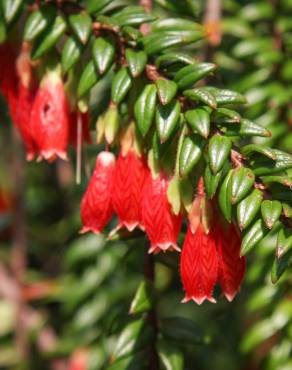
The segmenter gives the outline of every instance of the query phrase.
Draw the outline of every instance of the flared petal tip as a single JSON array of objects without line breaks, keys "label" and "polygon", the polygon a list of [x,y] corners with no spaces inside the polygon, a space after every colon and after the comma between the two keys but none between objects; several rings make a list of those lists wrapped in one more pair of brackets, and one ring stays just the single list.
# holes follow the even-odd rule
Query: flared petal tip
[{"label": "flared petal tip", "polygon": [[124,227],[130,232],[132,232],[136,227],[143,231],[145,231],[145,229],[143,225],[138,222],[130,222],[132,223],[126,222],[120,222],[120,227]]},{"label": "flared petal tip", "polygon": [[29,162],[33,161],[35,156],[35,153],[29,152],[26,154],[26,160]]},{"label": "flared petal tip", "polygon": [[59,158],[65,161],[68,161],[68,156],[66,152],[53,149],[52,150],[42,151],[40,151],[40,153],[37,159],[38,162],[42,161],[44,159],[48,161],[49,162],[53,162],[58,158]]},{"label": "flared petal tip", "polygon": [[101,232],[101,231],[93,227],[88,226],[84,226],[80,229],[79,234],[84,234],[90,232],[94,233],[95,234],[100,234]]},{"label": "flared petal tip", "polygon": [[162,251],[164,252],[169,251],[176,251],[181,252],[181,250],[176,243],[172,243],[168,242],[166,243],[164,243],[152,244],[148,252],[149,254],[153,253],[156,254]]},{"label": "flared petal tip", "polygon": [[200,305],[206,300],[207,300],[212,303],[216,303],[216,301],[213,297],[209,296],[199,296],[201,297],[190,296],[186,295],[184,299],[180,302],[182,303],[186,303],[192,300],[193,301],[197,304]]},{"label": "flared petal tip", "polygon": [[232,302],[237,294],[239,292],[240,288],[239,289],[232,292],[223,292],[223,294],[229,302]]}]

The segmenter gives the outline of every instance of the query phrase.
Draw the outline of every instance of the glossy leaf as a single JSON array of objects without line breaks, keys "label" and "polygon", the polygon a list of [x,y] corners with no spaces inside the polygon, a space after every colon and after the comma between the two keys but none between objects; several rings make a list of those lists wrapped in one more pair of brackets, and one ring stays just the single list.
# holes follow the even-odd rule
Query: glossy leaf
[{"label": "glossy leaf", "polygon": [[163,341],[160,340],[157,345],[158,354],[162,363],[166,370],[183,370],[184,368],[184,359],[183,354],[179,351],[177,347],[169,342]]},{"label": "glossy leaf", "polygon": [[274,225],[276,221],[278,221],[282,211],[282,206],[281,202],[277,201],[264,200],[261,205],[261,211],[263,219],[268,228],[271,230]]},{"label": "glossy leaf", "polygon": [[183,68],[178,72],[176,74],[174,78],[175,81],[180,89],[184,89],[190,86],[191,86],[204,77],[208,75],[216,69],[216,65],[212,63],[197,63],[190,65]]},{"label": "glossy leaf", "polygon": [[56,10],[55,7],[48,5],[44,5],[38,10],[31,13],[27,20],[25,24],[24,31],[24,39],[28,41],[32,41],[53,22],[54,19],[56,14]]},{"label": "glossy leaf", "polygon": [[156,105],[157,96],[156,92],[156,88],[154,84],[149,84],[148,86],[147,84],[137,100],[135,104],[134,111],[137,124],[140,131],[143,136],[147,134],[150,128],[154,118]]},{"label": "glossy leaf", "polygon": [[139,285],[131,304],[130,311],[131,314],[140,314],[148,311],[152,309],[154,301],[154,298],[153,285],[151,282],[147,281],[142,281]]},{"label": "glossy leaf", "polygon": [[242,200],[248,193],[252,187],[254,183],[255,179],[255,177],[253,173],[249,168],[244,167],[240,167],[233,170],[231,184],[231,200],[232,204],[235,204]]},{"label": "glossy leaf", "polygon": [[231,222],[232,216],[231,192],[232,176],[232,170],[230,170],[226,176],[220,188],[219,195],[219,205],[222,212],[225,218],[228,222]]},{"label": "glossy leaf", "polygon": [[158,104],[156,111],[156,124],[157,130],[161,143],[165,142],[171,135],[179,121],[180,115],[180,106],[179,101],[173,101],[166,105]]},{"label": "glossy leaf", "polygon": [[249,226],[260,209],[263,197],[263,193],[259,190],[258,189],[254,189],[252,193],[240,202],[237,207],[237,219],[239,226],[240,229],[242,230]]},{"label": "glossy leaf", "polygon": [[131,74],[134,78],[139,76],[143,71],[146,65],[147,59],[147,54],[143,51],[135,51],[132,49],[126,49],[126,53],[125,54],[129,69]]},{"label": "glossy leaf", "polygon": [[202,102],[207,105],[214,109],[216,109],[217,105],[217,103],[214,95],[210,92],[205,89],[207,88],[201,87],[203,88],[199,88],[186,90],[183,92],[183,95],[192,100]]},{"label": "glossy leaf", "polygon": [[171,102],[172,99],[176,96],[177,90],[177,86],[175,82],[170,80],[163,79],[159,79],[155,82],[156,84],[159,99],[162,105],[165,105]]},{"label": "glossy leaf", "polygon": [[77,91],[79,97],[81,97],[85,95],[97,82],[99,78],[99,76],[96,69],[93,61],[90,61],[86,66],[83,71],[80,78]]},{"label": "glossy leaf", "polygon": [[120,26],[133,26],[140,25],[140,24],[152,21],[156,18],[151,15],[146,13],[142,7],[136,6],[128,6],[115,13],[112,17],[116,23]]},{"label": "glossy leaf", "polygon": [[132,80],[127,68],[124,67],[119,70],[116,74],[113,80],[112,85],[112,91],[111,95],[112,97],[112,101],[117,104],[118,104],[124,99],[130,88],[132,83]]},{"label": "glossy leaf", "polygon": [[229,90],[224,89],[220,89],[213,87],[206,87],[206,90],[212,93],[215,97],[217,104],[223,106],[223,105],[236,104],[242,104],[246,103],[246,98],[241,94],[237,92]]},{"label": "glossy leaf", "polygon": [[222,169],[230,153],[232,144],[231,140],[227,137],[215,134],[209,141],[208,150],[208,156],[211,170],[215,174]]},{"label": "glossy leaf", "polygon": [[198,108],[190,110],[188,110],[185,114],[185,116],[186,120],[194,133],[198,134],[206,138],[209,136],[210,128],[210,110],[205,107],[201,107],[203,108]]},{"label": "glossy leaf", "polygon": [[109,68],[114,60],[115,50],[114,46],[111,40],[104,37],[98,37],[94,42],[92,52],[94,61],[97,68],[100,74],[104,74]]},{"label": "glossy leaf", "polygon": [[179,52],[168,52],[158,57],[155,62],[157,68],[162,67],[166,67],[172,64],[179,63],[188,64],[192,64],[195,62],[194,58],[190,56],[187,54]]},{"label": "glossy leaf", "polygon": [[273,263],[271,273],[271,279],[273,284],[276,284],[279,280],[285,271],[291,266],[292,262],[292,250],[290,249],[287,253],[279,257],[276,256]]},{"label": "glossy leaf", "polygon": [[267,234],[268,230],[263,220],[262,219],[258,219],[249,229],[247,229],[242,240],[241,247],[241,255],[245,255],[250,252],[255,245]]},{"label": "glossy leaf", "polygon": [[14,19],[21,7],[23,3],[23,0],[2,0],[1,3],[1,4],[3,8],[4,17],[7,23],[11,23]]},{"label": "glossy leaf", "polygon": [[37,41],[33,48],[32,53],[32,59],[37,59],[41,57],[48,51],[55,46],[55,45],[61,37],[65,32],[66,28],[66,22],[62,16],[57,16],[53,24],[51,24],[49,28],[47,28]]},{"label": "glossy leaf", "polygon": [[76,14],[69,16],[69,23],[73,31],[79,40],[82,44],[86,44],[88,40],[91,33],[92,27],[92,21],[90,16],[84,12],[82,12],[84,13]]},{"label": "glossy leaf", "polygon": [[276,256],[279,258],[285,254],[290,250],[292,249],[292,229],[290,228],[282,227],[279,232],[278,235],[277,239]]},{"label": "glossy leaf", "polygon": [[89,13],[93,13],[93,14],[98,12],[107,6],[113,0],[86,0],[86,6]]},{"label": "glossy leaf", "polygon": [[83,47],[76,39],[72,37],[68,37],[66,41],[62,50],[61,58],[62,68],[64,73],[66,73],[77,63],[81,56],[82,55]]},{"label": "glossy leaf", "polygon": [[206,166],[204,174],[204,184],[206,193],[209,199],[212,199],[214,196],[218,187],[220,179],[221,179],[222,175],[222,171],[217,172],[216,175],[213,174],[208,164]]},{"label": "glossy leaf", "polygon": [[180,212],[181,208],[181,202],[180,185],[180,181],[178,177],[174,176],[171,180],[168,185],[167,192],[167,198],[169,203],[171,204],[173,213],[177,216]]},{"label": "glossy leaf", "polygon": [[179,172],[181,176],[185,176],[191,172],[194,167],[198,162],[202,154],[202,150],[204,143],[203,139],[196,135],[191,136],[185,137],[182,146],[180,153],[179,164]]}]

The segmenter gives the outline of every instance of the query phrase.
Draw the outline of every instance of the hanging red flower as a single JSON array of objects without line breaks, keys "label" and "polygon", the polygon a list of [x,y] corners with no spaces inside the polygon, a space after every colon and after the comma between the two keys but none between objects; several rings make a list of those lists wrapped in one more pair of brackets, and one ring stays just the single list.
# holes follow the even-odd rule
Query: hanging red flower
[{"label": "hanging red flower", "polygon": [[100,233],[110,220],[113,214],[112,198],[113,184],[113,178],[115,163],[115,158],[113,154],[109,152],[100,152],[97,157],[95,169],[89,183],[81,202],[81,218],[83,226],[80,232],[83,233],[91,231],[96,233]]}]

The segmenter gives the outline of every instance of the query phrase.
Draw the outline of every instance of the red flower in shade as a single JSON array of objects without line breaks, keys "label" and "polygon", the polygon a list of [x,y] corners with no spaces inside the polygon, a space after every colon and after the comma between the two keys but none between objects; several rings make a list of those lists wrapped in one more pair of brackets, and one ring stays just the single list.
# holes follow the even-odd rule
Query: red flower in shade
[{"label": "red flower in shade", "polygon": [[145,183],[143,192],[142,211],[142,218],[145,229],[151,243],[149,253],[154,252],[164,251],[168,249],[173,250],[179,250],[177,244],[177,240],[181,225],[182,219],[182,215],[174,215],[170,204],[167,198],[167,190],[169,181],[164,174],[160,174],[158,178],[153,179],[150,173]]},{"label": "red flower in shade", "polygon": [[118,228],[125,226],[130,232],[137,226],[143,229],[142,216],[142,191],[148,171],[146,160],[142,157],[141,158],[136,154],[135,150],[131,148],[126,154],[123,154],[121,149],[116,165],[114,179],[115,185],[113,189],[113,207],[118,216],[119,220]]},{"label": "red flower in shade", "polygon": [[189,226],[183,246],[180,265],[181,277],[186,294],[183,303],[193,299],[198,304],[203,303],[206,299],[214,303],[216,302],[212,295],[218,274],[218,256],[216,246],[217,235],[212,230],[207,234],[204,230],[203,226],[199,224],[195,232],[192,232],[191,227]]},{"label": "red flower in shade", "polygon": [[37,145],[40,156],[40,159],[44,158],[51,161],[59,157],[63,159],[67,159],[67,149],[69,138],[69,119],[68,104],[64,89],[63,83],[57,72],[49,72],[44,77],[37,92],[32,109],[31,116],[31,121],[34,138]]},{"label": "red flower in shade", "polygon": [[218,244],[219,266],[219,270],[218,281],[222,289],[223,293],[228,300],[228,301],[232,301],[239,289],[241,283],[244,276],[246,265],[246,257],[240,257],[240,246],[241,242],[237,231],[234,225],[230,224],[225,231],[222,227],[220,233],[220,241]]},{"label": "red flower in shade", "polygon": [[[70,113],[70,138],[69,140],[71,145],[75,147],[77,146],[77,137],[78,117],[78,111],[74,111]],[[81,118],[82,130],[82,142],[84,142],[91,143],[91,139],[89,127],[89,117],[88,113],[80,113]]]},{"label": "red flower in shade", "polygon": [[87,349],[83,348],[78,348],[80,349],[75,350],[75,352],[71,355],[68,366],[68,370],[85,370],[88,368],[88,364],[89,354]]},{"label": "red flower in shade", "polygon": [[83,233],[90,231],[97,233],[100,233],[110,220],[113,214],[112,200],[111,200],[113,188],[113,178],[115,163],[115,158],[113,154],[109,152],[101,152],[97,157],[95,169],[91,178],[89,184],[81,202],[81,218],[83,226],[80,232]]}]

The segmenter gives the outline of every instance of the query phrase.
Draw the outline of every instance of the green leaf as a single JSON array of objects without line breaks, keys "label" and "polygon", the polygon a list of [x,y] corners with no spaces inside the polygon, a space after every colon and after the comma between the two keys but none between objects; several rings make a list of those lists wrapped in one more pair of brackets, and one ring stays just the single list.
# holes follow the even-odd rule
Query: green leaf
[{"label": "green leaf", "polygon": [[142,349],[147,346],[152,337],[152,329],[148,326],[146,326],[144,320],[136,320],[128,324],[124,329],[120,335],[115,349],[113,355],[113,359],[118,359],[127,356],[136,352]]},{"label": "green leaf", "polygon": [[193,131],[193,132],[198,134],[206,138],[209,136],[210,128],[210,112],[209,108],[205,107],[201,107],[203,108],[198,108],[186,111],[185,116],[186,120]]},{"label": "green leaf", "polygon": [[161,143],[165,142],[171,135],[179,121],[180,115],[180,104],[177,100],[165,105],[159,104],[156,109],[156,125],[158,133]]},{"label": "green leaf", "polygon": [[241,117],[239,113],[233,110],[226,108],[218,108],[214,113],[214,117],[215,121],[220,123],[223,119],[224,122],[227,118],[228,122],[238,123],[241,121]]},{"label": "green leaf", "polygon": [[232,144],[231,140],[227,137],[216,134],[209,140],[208,151],[208,155],[210,167],[213,173],[215,174],[222,169],[229,155],[231,150]]},{"label": "green leaf", "polygon": [[239,226],[240,230],[242,230],[249,226],[260,209],[263,197],[263,193],[259,190],[258,189],[254,189],[252,193],[240,202],[237,207],[237,219]]},{"label": "green leaf", "polygon": [[155,17],[150,14],[147,14],[142,7],[136,6],[127,6],[113,15],[112,18],[119,26],[135,26],[155,20]]},{"label": "green leaf", "polygon": [[292,168],[292,156],[279,150],[273,149],[273,152],[275,160],[271,160],[271,159],[258,156],[255,156],[255,157],[251,159],[251,162],[255,175],[261,176],[279,172],[286,169],[291,168]]},{"label": "green leaf", "polygon": [[292,247],[292,229],[282,227],[279,232],[278,235],[277,239],[276,256],[279,258],[288,252]]},{"label": "green leaf", "polygon": [[276,221],[278,221],[282,211],[282,206],[281,202],[277,201],[264,200],[261,205],[261,211],[263,219],[268,228],[271,230],[274,225]]},{"label": "green leaf", "polygon": [[231,200],[232,204],[235,204],[242,200],[249,192],[252,187],[254,183],[255,179],[254,173],[248,168],[244,167],[240,167],[233,170],[231,182]]},{"label": "green leaf", "polygon": [[246,103],[246,98],[241,94],[234,91],[224,89],[220,89],[213,87],[205,87],[206,90],[212,93],[215,97],[216,101],[218,105],[238,104],[242,104]]},{"label": "green leaf", "polygon": [[105,114],[104,118],[105,124],[105,135],[106,141],[108,144],[112,144],[116,137],[119,130],[120,124],[120,120],[119,113],[117,107],[113,103],[108,109]]},{"label": "green leaf", "polygon": [[214,196],[216,192],[220,180],[222,175],[222,171],[219,171],[215,176],[212,172],[209,165],[207,164],[205,169],[204,176],[204,184],[206,193],[209,199],[212,199]]},{"label": "green leaf", "polygon": [[[147,351],[141,351],[130,356],[124,357],[113,363],[109,366],[106,367],[107,370],[148,370],[149,364],[147,353]],[[96,364],[94,364],[93,370],[97,369],[96,368]]]},{"label": "green leaf", "polygon": [[241,247],[241,256],[245,255],[250,252],[255,245],[267,234],[268,230],[263,220],[259,219],[247,230],[245,231],[244,236],[242,240]]},{"label": "green leaf", "polygon": [[271,136],[271,132],[263,127],[251,121],[246,119],[242,119],[240,125],[240,129],[239,134],[243,136],[252,136],[269,137]]},{"label": "green leaf", "polygon": [[112,90],[111,97],[112,95],[112,100],[114,103],[118,104],[124,99],[130,88],[132,83],[132,81],[131,77],[127,68],[123,67],[118,71],[114,77],[112,84]]},{"label": "green leaf", "polygon": [[109,68],[114,60],[115,50],[114,46],[111,40],[107,38],[103,37],[98,37],[94,42],[92,52],[94,61],[97,68],[100,74],[104,74]]},{"label": "green leaf", "polygon": [[201,157],[202,153],[202,149],[204,144],[204,142],[202,138],[196,135],[191,136],[185,137],[182,146],[180,153],[179,164],[179,172],[182,177],[185,176],[190,173]]},{"label": "green leaf", "polygon": [[77,91],[79,97],[83,97],[98,81],[99,77],[98,73],[96,69],[93,61],[90,61],[86,66],[83,71],[80,78]]},{"label": "green leaf", "polygon": [[230,170],[226,176],[220,188],[219,195],[219,205],[222,212],[225,218],[228,222],[231,222],[232,215],[231,194],[231,186],[232,180],[231,182],[233,170]]},{"label": "green leaf", "polygon": [[271,273],[271,280],[273,284],[276,284],[285,271],[291,266],[292,262],[292,251],[291,249],[285,254],[284,254],[279,257],[276,256],[273,263]]},{"label": "green leaf", "polygon": [[152,31],[156,31],[169,30],[169,31],[176,30],[180,31],[187,30],[192,30],[196,29],[202,31],[204,31],[203,26],[190,20],[188,20],[184,18],[171,18],[167,17],[169,18],[160,19],[156,21],[152,24]]},{"label": "green leaf", "polygon": [[143,51],[135,51],[132,49],[126,49],[126,58],[131,75],[135,78],[137,77],[143,72],[146,65],[147,59],[147,54]]},{"label": "green leaf", "polygon": [[191,86],[204,77],[208,75],[216,69],[216,65],[212,63],[196,63],[191,65],[183,67],[182,69],[177,72],[174,78],[175,81],[180,89],[183,89],[187,87]]},{"label": "green leaf", "polygon": [[4,42],[6,38],[6,26],[3,13],[1,6],[0,7],[0,44]]},{"label": "green leaf", "polygon": [[161,68],[166,67],[172,64],[179,63],[188,64],[192,64],[195,62],[194,58],[190,56],[187,54],[179,52],[168,52],[158,57],[155,62],[157,68]]},{"label": "green leaf", "polygon": [[159,79],[155,81],[159,98],[159,99],[162,105],[165,105],[171,102],[172,99],[176,96],[177,90],[177,86],[175,82],[170,80],[163,79]]},{"label": "green leaf", "polygon": [[154,84],[149,84],[148,86],[147,84],[137,100],[135,104],[134,111],[137,124],[140,131],[143,136],[146,136],[150,128],[154,118],[156,105],[156,99],[157,95],[156,92],[156,88]]},{"label": "green leaf", "polygon": [[86,44],[88,40],[91,33],[92,27],[92,21],[90,16],[84,12],[82,12],[82,13],[69,16],[69,23],[73,31],[81,43],[84,45]]},{"label": "green leaf", "polygon": [[283,209],[283,213],[286,218],[292,218],[292,208],[289,204],[285,203],[282,203]]},{"label": "green leaf", "polygon": [[181,203],[180,184],[180,180],[175,176],[174,176],[169,183],[167,190],[167,198],[169,203],[171,204],[172,208],[174,214],[177,215],[180,213],[181,207]]},{"label": "green leaf", "polygon": [[183,92],[183,95],[192,100],[202,102],[207,105],[214,109],[216,109],[217,105],[215,97],[213,94],[206,90],[206,87],[201,87],[203,88],[199,88],[186,90]]},{"label": "green leaf", "polygon": [[192,205],[193,200],[193,196],[194,192],[192,183],[188,178],[184,178],[180,180],[180,186],[181,200],[187,212],[190,212]]},{"label": "green leaf", "polygon": [[53,21],[56,15],[56,8],[52,6],[48,5],[44,5],[38,10],[31,13],[27,20],[25,24],[24,31],[24,39],[28,41],[32,41],[46,29]]},{"label": "green leaf", "polygon": [[162,335],[167,339],[175,341],[177,343],[191,343],[192,345],[197,344],[201,344],[206,343],[208,339],[205,336],[201,329],[194,321],[181,317],[169,317],[161,320],[160,326]]},{"label": "green leaf", "polygon": [[157,348],[158,354],[162,363],[166,370],[183,370],[184,368],[184,359],[183,355],[177,348],[177,346],[171,344],[171,343],[164,341],[160,340],[157,345]]},{"label": "green leaf", "polygon": [[254,144],[249,144],[241,148],[241,152],[243,155],[247,155],[247,156],[254,153],[259,153],[271,159],[276,160],[276,157],[274,153],[273,149],[266,147],[262,145]]},{"label": "green leaf", "polygon": [[11,23],[14,19],[21,7],[23,3],[23,0],[2,0],[2,4],[1,4],[3,8],[4,17],[7,23]]},{"label": "green leaf", "polygon": [[142,281],[139,285],[131,304],[130,311],[131,314],[140,314],[149,311],[153,308],[154,298],[154,289],[153,284],[149,281]]},{"label": "green leaf", "polygon": [[77,63],[81,56],[83,51],[83,46],[73,37],[68,37],[66,41],[62,50],[61,58],[62,68],[63,72],[66,73]]},{"label": "green leaf", "polygon": [[98,12],[107,6],[113,0],[86,0],[86,7],[89,13],[94,14]]},{"label": "green leaf", "polygon": [[58,41],[65,32],[66,30],[66,22],[62,16],[57,16],[55,19],[54,23],[52,24],[46,29],[45,30],[37,41],[33,48],[32,53],[32,59],[34,60],[38,59],[43,56],[46,52],[53,48]]}]

